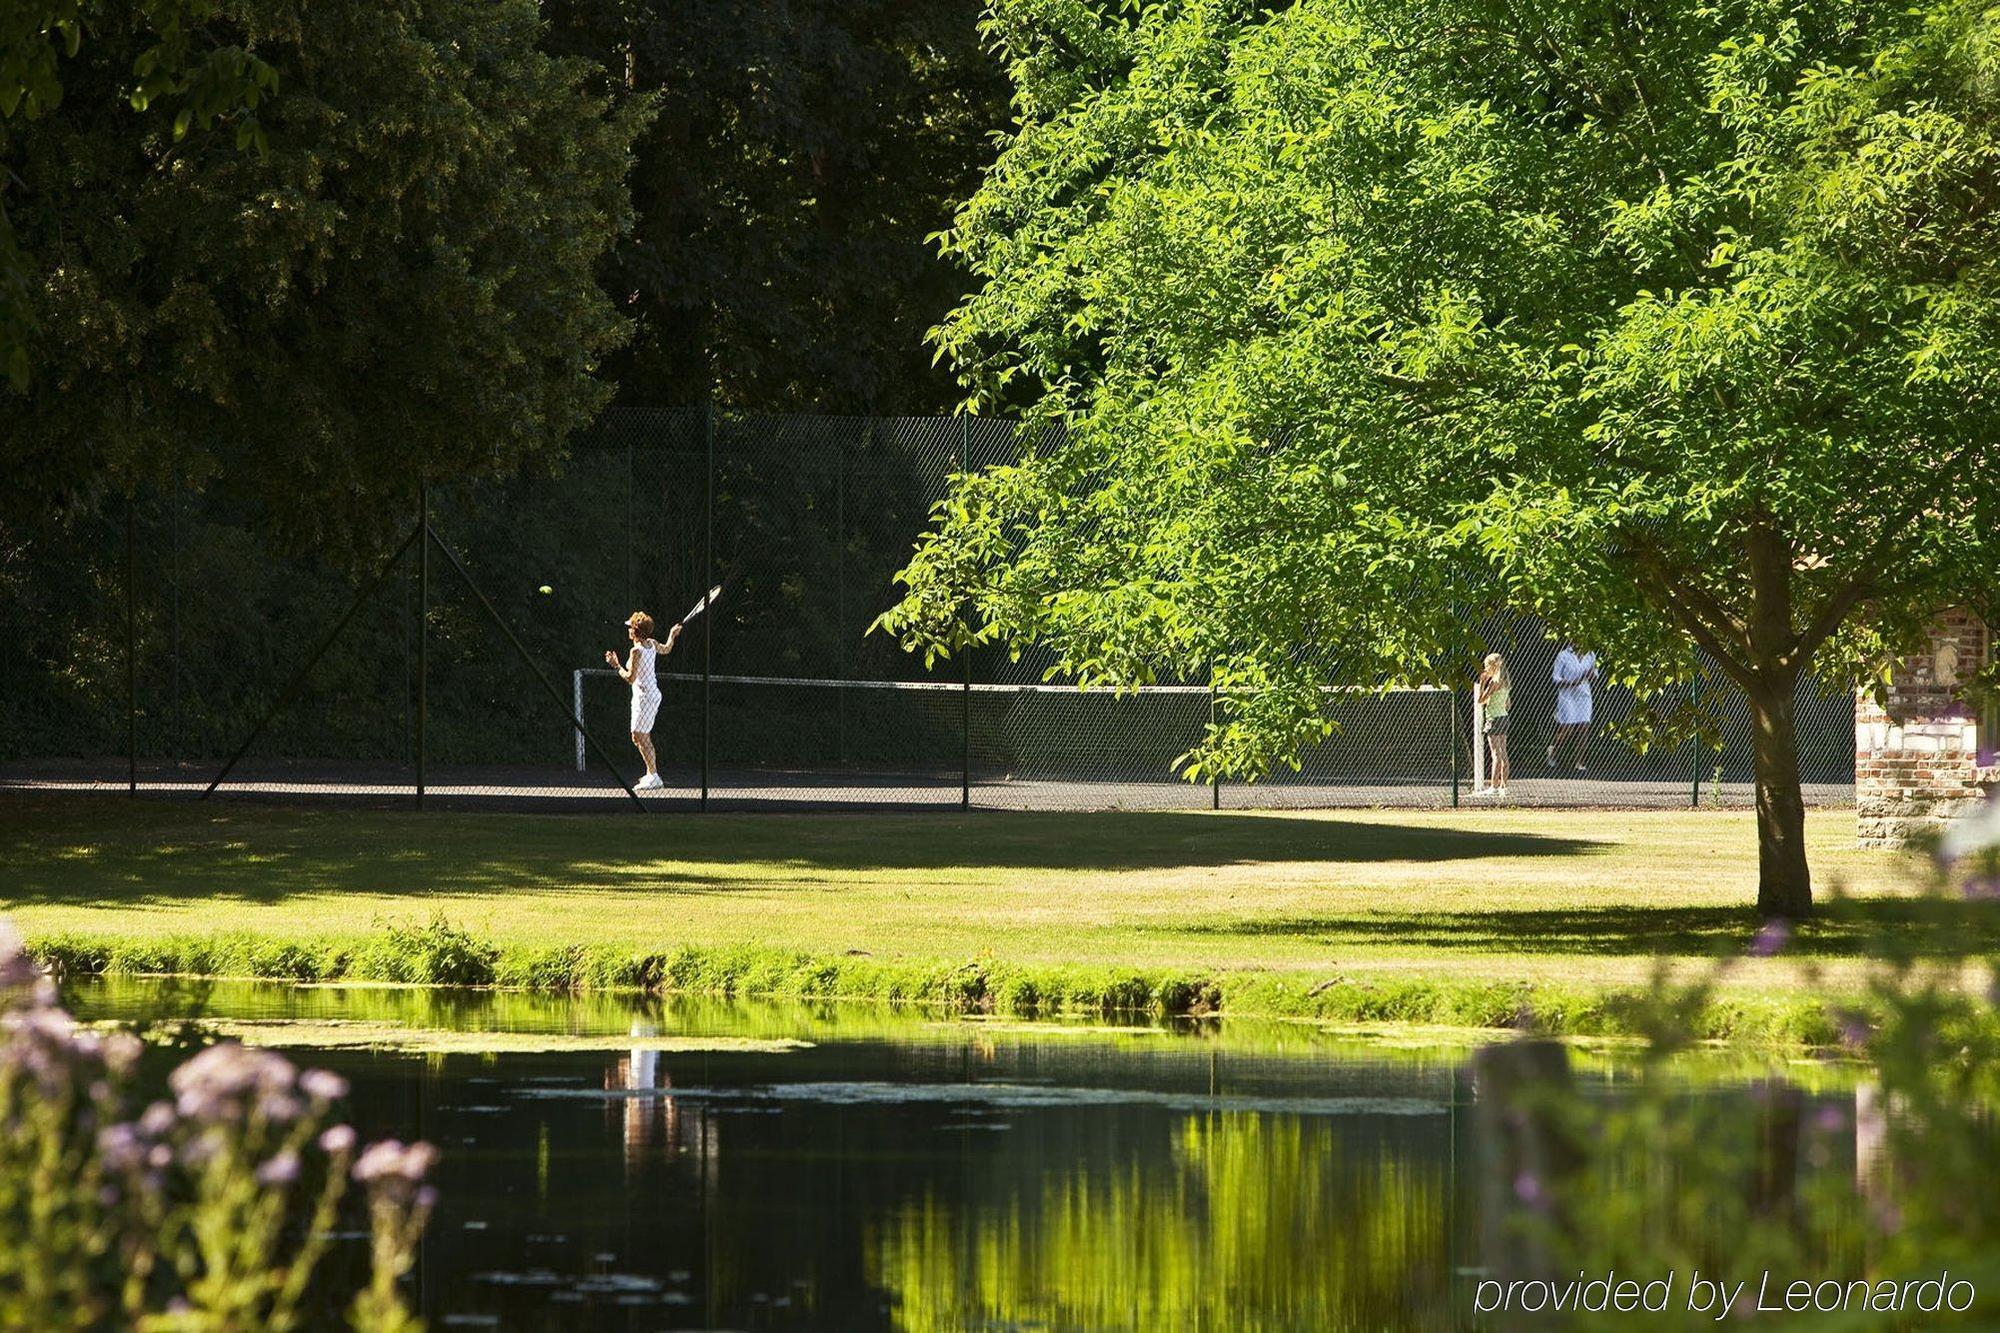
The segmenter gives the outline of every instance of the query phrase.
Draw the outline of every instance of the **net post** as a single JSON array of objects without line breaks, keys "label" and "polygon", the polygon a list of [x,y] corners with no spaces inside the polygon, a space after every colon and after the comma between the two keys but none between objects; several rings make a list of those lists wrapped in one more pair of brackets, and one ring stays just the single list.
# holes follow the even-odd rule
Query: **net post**
[{"label": "net post", "polygon": [[587,751],[581,729],[583,721],[583,706],[584,672],[580,667],[572,672],[573,684],[572,696],[574,717],[576,722],[575,739],[575,757],[576,771],[581,774],[587,771]]},{"label": "net post", "polygon": [[125,640],[128,794],[137,795],[136,756],[137,749],[136,720],[136,590],[135,492],[129,490],[126,495],[125,518],[125,579],[126,629]]},{"label": "net post", "polygon": [[[1458,712],[1451,699],[1452,692],[1447,690],[1446,695],[1449,730],[1451,793],[1452,808],[1459,808],[1461,799],[1460,784],[1459,747],[1460,741]],[[1477,694],[1474,690],[1475,708]],[[1475,745],[1479,742],[1475,736]]]},{"label": "net post", "polygon": [[[961,722],[962,736],[961,809],[970,808],[970,778],[972,747],[971,730],[971,697],[973,678],[970,626],[968,626],[963,649],[963,688],[961,692]],[[969,474],[970,431],[969,416],[960,415],[960,474]]]},{"label": "net post", "polygon": [[[418,544],[418,611],[416,623],[417,645],[415,744],[415,803],[418,810],[424,809],[427,783],[427,626],[429,599],[429,543],[420,537]],[[417,527],[419,534],[429,534],[427,485],[421,475],[418,480]]]},{"label": "net post", "polygon": [[[1476,684],[1469,692],[1473,741],[1471,746],[1472,758],[1472,791],[1475,796],[1486,788],[1485,762],[1485,752],[1479,732],[1479,711],[1478,688]],[[1457,714],[1454,707],[1454,719]]]},{"label": "net post", "polygon": [[[710,791],[711,727],[711,694],[713,615],[705,615],[702,619],[703,652],[700,721],[701,750],[700,765],[700,810],[708,810]],[[704,401],[703,424],[705,468],[704,505],[704,574],[702,586],[705,590],[714,586],[713,547],[714,452],[715,428],[713,396]]]}]

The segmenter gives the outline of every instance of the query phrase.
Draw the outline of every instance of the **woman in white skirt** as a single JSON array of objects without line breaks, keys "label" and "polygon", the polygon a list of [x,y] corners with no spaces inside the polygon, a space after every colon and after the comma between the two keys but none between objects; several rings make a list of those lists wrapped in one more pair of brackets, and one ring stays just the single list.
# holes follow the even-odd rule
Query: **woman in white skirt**
[{"label": "woman in white skirt", "polygon": [[615,651],[606,651],[606,661],[632,688],[630,715],[630,738],[644,760],[646,772],[636,785],[637,789],[658,789],[665,785],[658,772],[655,748],[650,735],[662,698],[656,677],[655,662],[658,653],[670,653],[682,629],[680,623],[673,626],[664,645],[653,640],[654,620],[641,610],[632,614],[626,622],[632,646],[626,662],[621,664]]}]

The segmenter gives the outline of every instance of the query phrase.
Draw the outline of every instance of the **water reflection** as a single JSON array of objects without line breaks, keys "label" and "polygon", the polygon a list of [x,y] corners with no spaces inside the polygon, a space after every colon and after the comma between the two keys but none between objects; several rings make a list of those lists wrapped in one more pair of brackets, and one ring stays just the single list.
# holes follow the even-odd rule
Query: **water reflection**
[{"label": "water reflection", "polygon": [[[1509,1148],[1485,1116],[1465,1050],[1375,1051],[1299,1029],[1081,1034],[1043,1028],[935,1024],[922,1016],[536,1002],[454,1008],[459,1023],[610,1036],[621,1050],[494,1055],[331,1052],[322,1058],[353,1080],[355,1118],[365,1133],[427,1136],[444,1147],[440,1207],[421,1263],[421,1307],[433,1326],[592,1329],[1445,1328],[1463,1322],[1469,1281],[1485,1268],[1512,1177],[1493,1187]],[[1741,1117],[1746,1137],[1793,1145],[1765,1159],[1884,1183],[1880,1099],[1850,1079],[1827,1094],[1726,1085],[1691,1092],[1772,1109]],[[438,1001],[263,989],[235,1005],[204,991],[200,1004],[292,1020],[368,1016]],[[665,1038],[809,1034],[819,1045],[793,1051],[659,1049]],[[139,991],[73,995],[84,1013],[138,1012],[146,1003]],[[1853,1111],[1836,1151],[1817,1167],[1801,1144],[1825,1144],[1822,1110]],[[1622,1163],[1636,1193],[1676,1189],[1641,1150]],[[1616,1067],[1587,1065],[1586,1096],[1618,1096]]]},{"label": "water reflection", "polygon": [[1077,1145],[1059,1132],[1037,1132],[1024,1162],[1021,1144],[977,1164],[977,1176],[906,1199],[868,1227],[865,1254],[869,1273],[891,1297],[898,1327],[1229,1328],[1438,1327],[1448,1323],[1452,1177],[1440,1127],[1237,1113],[1182,1117],[1144,1128],[1132,1141]]}]

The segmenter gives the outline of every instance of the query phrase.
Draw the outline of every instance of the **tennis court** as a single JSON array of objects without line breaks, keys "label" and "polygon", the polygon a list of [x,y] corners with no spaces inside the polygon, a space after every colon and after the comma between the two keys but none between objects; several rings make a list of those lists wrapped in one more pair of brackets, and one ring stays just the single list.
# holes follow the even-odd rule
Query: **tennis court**
[{"label": "tennis court", "polygon": [[[1176,776],[1219,712],[1206,679],[1164,680],[1127,693],[1080,689],[1051,678],[1048,654],[986,646],[928,664],[869,627],[900,593],[894,576],[953,474],[1039,447],[1004,421],[952,418],[836,418],[639,409],[610,412],[557,476],[437,490],[411,515],[385,515],[384,553],[346,565],[269,547],[216,496],[174,492],[140,499],[117,522],[75,532],[41,552],[36,596],[11,599],[0,633],[0,790],[129,790],[166,796],[410,803],[504,809],[945,808],[1045,809],[1431,807],[1486,804],[1466,660],[1458,689],[1384,688],[1342,680],[1337,645],[1309,645],[1325,662],[1331,735],[1259,782],[1192,786]],[[1515,684],[1512,805],[1634,808],[1747,805],[1752,799],[1749,710],[1718,672],[1704,672],[1678,692],[1647,698],[1601,688],[1585,774],[1542,767],[1553,711],[1548,629],[1529,617],[1472,625],[1480,642],[1508,653]],[[652,732],[665,785],[637,801],[621,787],[643,771],[627,735],[629,690],[602,661],[625,646],[624,617],[637,606],[665,623],[718,583],[727,590],[658,664],[662,701]],[[1806,681],[1796,701],[1806,799],[1832,805],[1853,799],[1853,699]],[[1633,748],[1621,724],[1678,711],[1701,722],[1675,744]],[[104,659],[94,607],[125,623],[120,654]]]}]

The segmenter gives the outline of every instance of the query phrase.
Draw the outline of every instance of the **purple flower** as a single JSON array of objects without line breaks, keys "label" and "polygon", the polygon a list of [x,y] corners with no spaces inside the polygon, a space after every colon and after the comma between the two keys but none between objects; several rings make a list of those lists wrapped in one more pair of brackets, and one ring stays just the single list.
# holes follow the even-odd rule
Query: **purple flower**
[{"label": "purple flower", "polygon": [[351,1126],[343,1124],[333,1126],[322,1133],[318,1141],[320,1148],[330,1155],[342,1155],[352,1152],[357,1142],[356,1132]]},{"label": "purple flower", "polygon": [[1814,1127],[1824,1134],[1836,1134],[1848,1129],[1848,1117],[1842,1108],[1832,1105],[1823,1105],[1816,1113],[1814,1119]]},{"label": "purple flower", "polygon": [[137,1063],[143,1050],[143,1042],[130,1032],[118,1032],[107,1037],[103,1044],[103,1055],[106,1066],[113,1074],[124,1075],[130,1073]]},{"label": "purple flower", "polygon": [[1517,1176],[1514,1182],[1514,1192],[1517,1200],[1530,1207],[1537,1208],[1542,1207],[1547,1201],[1547,1194],[1540,1179],[1532,1173],[1524,1171]]},{"label": "purple flower", "polygon": [[345,1097],[349,1089],[347,1080],[329,1071],[320,1069],[309,1069],[298,1078],[299,1089],[315,1102],[328,1103]]},{"label": "purple flower", "polygon": [[209,1123],[238,1123],[252,1117],[279,1124],[296,1120],[306,1108],[295,1093],[297,1075],[290,1062],[272,1052],[245,1047],[237,1043],[223,1043],[205,1050],[175,1070],[169,1079],[182,1117]]},{"label": "purple flower", "polygon": [[145,1147],[139,1131],[131,1124],[120,1123],[108,1126],[99,1132],[97,1139],[98,1150],[105,1166],[114,1171],[124,1172],[134,1169],[140,1164]]},{"label": "purple flower", "polygon": [[0,1017],[0,1061],[34,1080],[43,1092],[54,1097],[86,1080],[94,1080],[102,1068],[101,1044],[94,1034],[79,1031],[66,1013],[53,1007],[16,1010]]},{"label": "purple flower", "polygon": [[1748,951],[1751,957],[1766,958],[1776,955],[1785,948],[1791,937],[1791,926],[1782,919],[1774,919],[1765,923],[1753,940]]},{"label": "purple flower", "polygon": [[290,1185],[298,1179],[300,1172],[300,1160],[296,1152],[286,1148],[260,1165],[255,1174],[257,1182],[268,1187]]},{"label": "purple flower", "polygon": [[176,1122],[176,1112],[172,1104],[162,1101],[154,1101],[140,1117],[137,1123],[140,1132],[150,1138],[159,1138],[168,1132]]},{"label": "purple flower", "polygon": [[27,951],[25,943],[11,921],[0,919],[0,989],[21,989],[33,986],[42,976],[41,971]]},{"label": "purple flower", "polygon": [[372,1144],[363,1151],[352,1168],[353,1178],[364,1183],[399,1183],[411,1186],[419,1184],[437,1160],[437,1151],[432,1145],[420,1141],[406,1145],[395,1139],[388,1139]]}]

